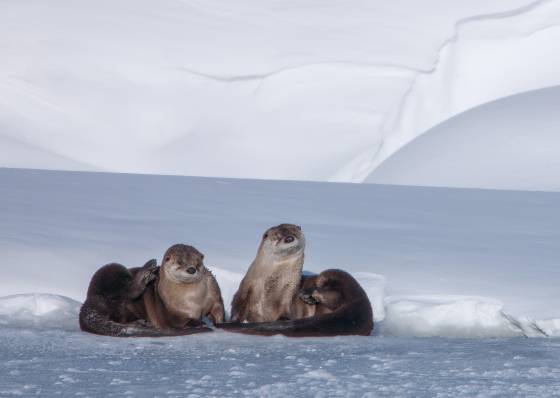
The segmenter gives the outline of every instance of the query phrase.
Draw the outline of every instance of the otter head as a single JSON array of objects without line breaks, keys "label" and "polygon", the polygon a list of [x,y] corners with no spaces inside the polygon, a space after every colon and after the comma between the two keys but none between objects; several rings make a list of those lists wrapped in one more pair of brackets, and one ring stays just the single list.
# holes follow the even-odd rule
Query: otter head
[{"label": "otter head", "polygon": [[204,268],[203,261],[204,256],[194,247],[182,244],[176,244],[168,249],[164,256],[161,268],[165,277],[177,283],[193,283],[202,280]]},{"label": "otter head", "polygon": [[[324,271],[313,281],[311,283],[303,285],[299,295],[300,299],[309,304],[321,304],[332,310],[336,310],[341,305],[345,302],[346,298],[350,296],[355,291],[360,289],[356,281],[345,271],[332,269]],[[312,283],[314,282],[314,287]]]},{"label": "otter head", "polygon": [[300,226],[292,224],[280,224],[280,225],[270,228],[264,233],[261,244],[261,247],[267,255],[271,255],[276,258],[280,259],[294,255],[303,253],[305,246],[305,238]]}]

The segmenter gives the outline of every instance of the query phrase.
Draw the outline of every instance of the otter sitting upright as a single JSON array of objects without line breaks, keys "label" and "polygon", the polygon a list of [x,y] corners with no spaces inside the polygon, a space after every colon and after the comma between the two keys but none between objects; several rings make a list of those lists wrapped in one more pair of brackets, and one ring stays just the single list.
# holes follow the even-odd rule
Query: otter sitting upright
[{"label": "otter sitting upright", "polygon": [[350,274],[341,270],[332,269],[324,271],[317,276],[307,277],[302,280],[302,289],[299,294],[299,298],[303,303],[294,302],[295,307],[294,311],[314,315],[300,319],[271,322],[229,323],[219,326],[228,331],[247,334],[264,335],[280,334],[293,337],[351,335],[370,335],[373,329],[373,314],[370,302],[365,292],[359,284]]},{"label": "otter sitting upright", "polygon": [[300,227],[292,224],[281,224],[267,230],[264,234],[258,249],[257,255],[248,270],[233,298],[231,316],[231,322],[260,322],[273,321],[292,318],[292,302],[297,295],[300,282],[304,258],[305,239]]},{"label": "otter sitting upright", "polygon": [[154,284],[148,288],[143,296],[146,310],[147,320],[157,327],[162,328],[181,328],[187,326],[201,326],[203,317],[207,317],[215,324],[224,322],[224,307],[220,289],[212,273],[204,266],[203,261],[204,256],[194,247],[182,244],[178,244],[169,248],[165,253],[158,278]]}]

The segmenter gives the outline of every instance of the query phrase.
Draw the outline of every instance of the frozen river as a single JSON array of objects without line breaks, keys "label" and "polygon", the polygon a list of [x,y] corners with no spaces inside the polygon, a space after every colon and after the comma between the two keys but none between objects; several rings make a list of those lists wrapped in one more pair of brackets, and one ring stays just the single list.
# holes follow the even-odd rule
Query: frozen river
[{"label": "frozen river", "polygon": [[268,338],[232,335],[224,332],[183,338],[139,339],[122,339],[93,336],[78,332],[17,330],[3,329],[0,336],[0,396],[32,395],[51,396],[187,396],[196,397],[219,396],[294,396],[298,397],[319,396],[405,396],[424,397],[445,396],[464,397],[487,396],[560,396],[560,339],[461,339],[361,337],[290,339],[282,337]]}]

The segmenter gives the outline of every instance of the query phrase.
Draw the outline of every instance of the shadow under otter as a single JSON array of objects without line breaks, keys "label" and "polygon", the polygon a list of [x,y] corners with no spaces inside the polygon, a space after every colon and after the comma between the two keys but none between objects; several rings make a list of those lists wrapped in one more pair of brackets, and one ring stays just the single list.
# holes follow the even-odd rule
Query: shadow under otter
[{"label": "shadow under otter", "polygon": [[267,336],[279,334],[291,337],[307,337],[322,336],[355,335],[369,336],[373,329],[373,313],[371,305],[366,293],[356,280],[348,273],[341,270],[331,269],[314,276],[302,276],[298,298],[300,302],[293,303],[298,307],[314,307],[314,315],[301,319],[243,323],[237,322],[224,323],[216,326],[230,332]]}]

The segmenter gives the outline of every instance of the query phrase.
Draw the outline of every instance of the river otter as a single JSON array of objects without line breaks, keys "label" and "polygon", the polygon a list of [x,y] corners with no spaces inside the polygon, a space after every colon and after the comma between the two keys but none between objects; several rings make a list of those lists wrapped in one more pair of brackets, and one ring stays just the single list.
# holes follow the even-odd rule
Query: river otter
[{"label": "river otter", "polygon": [[161,328],[181,328],[187,326],[202,326],[202,317],[207,317],[215,324],[224,322],[224,307],[219,286],[212,273],[204,266],[203,261],[204,256],[194,247],[182,244],[178,244],[169,248],[165,253],[159,275],[155,283],[148,288],[143,296],[148,320],[154,325]]},{"label": "river otter", "polygon": [[218,326],[228,331],[247,334],[264,335],[280,334],[293,337],[351,335],[370,335],[373,329],[373,314],[370,302],[365,292],[356,280],[348,273],[342,270],[330,269],[323,272],[317,276],[304,278],[302,282],[302,288],[299,293],[299,299],[303,301],[308,305],[315,306],[315,312],[313,316],[301,319],[275,321],[277,322],[226,323]]},{"label": "river otter", "polygon": [[87,294],[87,298],[81,309],[79,318],[81,330],[97,334],[115,336],[165,336],[184,335],[212,331],[202,325],[201,319],[207,315],[214,323],[223,322],[224,311],[220,290],[213,275],[203,265],[203,255],[193,247],[185,245],[175,245],[168,249],[165,255],[161,269],[157,265],[157,260],[148,261],[142,268],[127,268],[119,264],[109,264],[99,269],[92,278]]},{"label": "river otter", "polygon": [[231,316],[231,322],[258,322],[275,321],[281,319],[291,319],[292,315],[291,310],[293,300],[297,293],[300,282],[304,258],[305,238],[300,227],[292,224],[282,224],[266,230],[260,243],[256,257],[249,268],[233,298]]},{"label": "river otter", "polygon": [[120,264],[114,263],[108,264],[102,267],[93,275],[88,288],[87,297],[79,312],[79,320],[80,328],[84,331],[96,334],[122,337],[163,336],[182,335],[196,333],[203,331],[202,329],[174,330],[156,328],[146,320],[143,300],[141,296],[152,281],[157,278],[158,265],[156,260],[150,260],[143,267],[127,268]]}]

